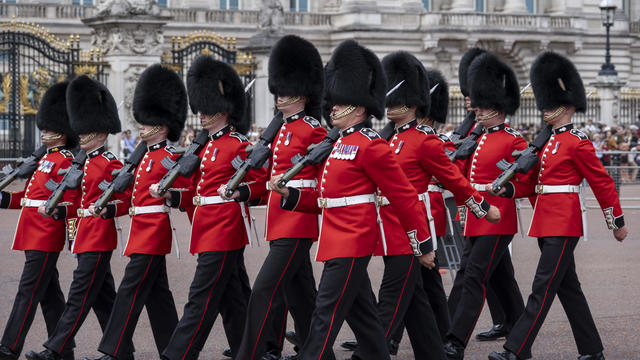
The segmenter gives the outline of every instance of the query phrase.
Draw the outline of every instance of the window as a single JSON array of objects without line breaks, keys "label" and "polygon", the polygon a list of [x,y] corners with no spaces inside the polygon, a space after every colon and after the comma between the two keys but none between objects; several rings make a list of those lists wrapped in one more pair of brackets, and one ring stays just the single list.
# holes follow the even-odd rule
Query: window
[{"label": "window", "polygon": [[93,6],[93,0],[72,0],[72,4],[76,5]]},{"label": "window", "polygon": [[17,0],[3,0],[1,1],[0,2],[1,3],[17,3]]},{"label": "window", "polygon": [[475,0],[475,11],[479,12],[483,12],[485,11],[485,7],[484,0]]},{"label": "window", "polygon": [[429,11],[430,11],[430,0],[422,0],[423,5],[426,10]]},{"label": "window", "polygon": [[305,12],[309,11],[309,7],[308,4],[309,0],[290,0],[290,11],[295,12]]},{"label": "window", "polygon": [[159,7],[166,8],[168,7],[168,0],[157,0],[157,3]]},{"label": "window", "polygon": [[535,0],[526,0],[526,7],[528,12],[533,14],[534,13],[536,12],[535,7]]},{"label": "window", "polygon": [[233,10],[238,10],[239,8],[239,0],[220,0],[220,9]]}]

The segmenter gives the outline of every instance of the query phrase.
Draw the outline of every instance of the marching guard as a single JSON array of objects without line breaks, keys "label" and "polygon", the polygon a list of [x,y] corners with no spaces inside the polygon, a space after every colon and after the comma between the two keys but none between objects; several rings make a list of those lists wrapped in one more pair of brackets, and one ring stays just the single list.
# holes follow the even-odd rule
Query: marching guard
[{"label": "marching guard", "polygon": [[[25,339],[36,313],[37,305],[41,306],[48,334],[52,335],[57,324],[65,308],[65,300],[59,284],[59,276],[56,264],[60,253],[63,249],[67,238],[67,218],[75,218],[77,191],[68,191],[52,215],[43,217],[39,213],[39,207],[43,205],[52,193],[45,185],[50,180],[60,182],[64,176],[59,171],[70,167],[74,155],[68,150],[78,145],[78,139],[70,127],[66,106],[66,93],[68,81],[52,85],[45,93],[36,117],[37,126],[41,133],[41,141],[47,148],[47,152],[38,162],[37,168],[26,184],[22,191],[13,193],[2,191],[0,195],[0,208],[21,209],[12,247],[13,250],[24,251],[25,261],[16,296],[0,344],[0,359],[4,360],[17,359],[22,351]],[[73,359],[73,349],[75,345],[72,339],[61,356],[66,360]]]},{"label": "marching guard", "polygon": [[603,211],[607,226],[618,241],[623,241],[627,235],[627,229],[614,183],[595,154],[594,147],[586,135],[572,126],[571,117],[576,112],[584,112],[586,108],[585,90],[580,76],[573,64],[567,59],[553,52],[545,52],[536,58],[530,72],[531,82],[538,109],[544,112],[544,122],[553,126],[553,131],[541,154],[540,161],[524,181],[513,181],[500,192],[508,198],[536,195],[534,212],[528,235],[537,238],[541,253],[529,298],[524,312],[513,327],[507,338],[503,352],[490,354],[488,359],[497,360],[531,359],[531,347],[557,293],[568,318],[580,356],[578,360],[604,360],[603,345],[579,282],[573,253],[583,232],[579,188],[584,178],[588,182]]},{"label": "marching guard", "polygon": [[[246,147],[251,144],[244,135],[249,129],[249,118],[245,116],[246,99],[240,78],[231,66],[206,55],[200,55],[193,62],[187,74],[187,87],[191,109],[194,114],[199,114],[203,129],[209,132],[209,140],[199,153],[200,165],[191,177],[187,191],[169,191],[164,194],[176,207],[184,208],[195,206],[192,221],[190,253],[198,255],[198,262],[182,317],[161,357],[170,360],[196,359],[207,339],[219,312],[230,310],[223,315],[229,318],[225,325],[232,357],[238,354],[243,330],[248,298],[244,292],[240,272],[244,271],[243,256],[245,245],[249,243],[250,233],[248,209],[244,202],[260,195],[265,187],[263,168],[251,171],[245,180],[249,183],[237,189],[233,200],[226,200],[217,194],[217,189],[236,171],[231,162],[237,157],[247,158]],[[157,185],[153,185],[150,190],[153,197],[162,197],[157,191]]]},{"label": "marching guard", "polygon": [[[113,153],[106,151],[104,144],[109,133],[116,134],[122,130],[115,101],[107,88],[102,84],[83,75],[70,82],[66,92],[67,109],[72,130],[79,135],[81,148],[87,152],[87,159],[83,167],[83,175],[77,213],[79,219],[75,228],[75,239],[71,250],[76,255],[78,264],[73,276],[65,309],[53,332],[44,344],[45,350],[38,353],[31,351],[26,354],[28,360],[53,360],[62,359],[62,354],[71,350],[74,338],[92,308],[102,329],[106,327],[116,295],[114,281],[110,266],[112,252],[117,246],[118,235],[114,219],[94,217],[89,214],[88,207],[95,202],[102,192],[97,186],[104,180],[109,181],[113,178],[112,173],[123,166]],[[121,201],[113,201],[109,208],[112,213],[125,213],[128,208],[126,203]]]},{"label": "marching guard", "polygon": [[272,178],[270,185],[282,194],[282,209],[322,213],[321,228],[316,260],[325,262],[309,333],[300,353],[300,359],[335,359],[332,346],[345,318],[359,342],[358,353],[352,358],[373,359],[390,359],[384,331],[378,317],[367,268],[381,234],[377,221],[376,191],[379,187],[390,201],[390,207],[398,214],[405,236],[403,240],[413,248],[413,252],[425,266],[433,266],[433,245],[429,233],[424,206],[418,199],[418,195],[403,172],[387,142],[369,127],[367,116],[372,115],[382,119],[384,115],[384,96],[387,83],[381,64],[375,54],[351,39],[341,43],[334,51],[326,69],[326,86],[325,99],[332,107],[331,124],[341,130],[341,137],[336,142],[320,173],[317,191],[301,191],[293,187],[277,188],[278,177]]},{"label": "marching guard", "polygon": [[[492,197],[488,201],[500,209],[501,219],[500,223],[492,224],[484,219],[466,216],[464,234],[470,243],[463,258],[464,273],[456,276],[456,283],[462,282],[462,291],[459,302],[455,307],[450,329],[445,346],[445,351],[449,359],[463,359],[464,350],[470,338],[483,307],[486,294],[487,283],[491,283],[494,289],[500,289],[498,298],[507,315],[516,318],[522,313],[524,306],[520,292],[514,292],[515,277],[505,269],[503,257],[508,250],[508,246],[517,230],[517,217],[514,199]],[[470,91],[471,108],[474,110],[478,124],[484,127],[484,133],[477,139],[478,144],[473,154],[465,163],[465,172],[473,186],[481,192],[486,194],[486,188],[501,172],[496,163],[503,159],[514,161],[513,151],[525,149],[528,145],[520,134],[504,124],[505,116],[514,114],[519,106],[520,100],[518,83],[514,73],[508,66],[494,55],[487,52],[475,57],[468,69],[468,84]]]},{"label": "marching guard", "polygon": [[[294,320],[297,338],[301,343],[306,340],[315,303],[316,287],[309,258],[310,247],[318,236],[318,221],[317,214],[284,211],[280,208],[281,198],[280,193],[269,191],[265,230],[265,237],[269,244],[269,252],[254,282],[248,308],[242,343],[237,359],[243,360],[264,359],[280,359],[279,354],[266,353],[270,344],[277,344],[286,321],[286,308],[290,312]],[[272,156],[267,175],[272,178],[283,173],[293,165],[291,158],[299,154],[304,155],[310,145],[320,143],[327,133],[318,120],[324,80],[322,61],[314,45],[298,36],[288,35],[280,39],[273,48],[269,60],[269,89],[276,98],[276,108],[281,111],[285,120],[271,146]],[[289,182],[290,186],[305,192],[314,192],[317,182],[316,178],[320,165],[306,167]]]},{"label": "marching guard", "polygon": [[[131,192],[129,214],[131,218],[129,237],[124,250],[124,255],[130,258],[119,286],[111,315],[98,348],[104,355],[100,359],[105,360],[127,358],[133,351],[131,340],[142,309],[146,307],[157,349],[159,354],[164,350],[178,321],[175,305],[168,281],[165,255],[171,251],[172,231],[169,215],[169,209],[164,200],[152,197],[148,189],[162,178],[166,171],[160,162],[167,156],[174,160],[179,156],[173,147],[167,145],[167,138],[172,141],[177,141],[186,119],[187,111],[187,97],[183,82],[175,72],[156,63],[146,69],[141,75],[134,92],[133,107],[134,117],[139,124],[141,139],[147,143],[148,151],[136,169]],[[108,217],[107,207],[100,214],[96,214],[94,206],[89,206],[89,212],[96,216]]]}]

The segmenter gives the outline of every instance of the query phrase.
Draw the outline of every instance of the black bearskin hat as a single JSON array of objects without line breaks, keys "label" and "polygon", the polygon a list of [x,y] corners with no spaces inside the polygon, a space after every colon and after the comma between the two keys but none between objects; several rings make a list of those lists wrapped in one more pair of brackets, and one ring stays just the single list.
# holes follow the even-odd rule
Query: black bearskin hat
[{"label": "black bearskin hat", "polygon": [[491,53],[485,53],[476,57],[471,64],[468,71],[468,84],[470,91],[471,107],[490,109],[498,111],[503,111],[508,115],[513,115],[519,106],[520,102],[519,86],[514,72],[507,64]]},{"label": "black bearskin hat", "polygon": [[133,114],[136,121],[141,124],[154,126],[159,125],[165,125],[169,127],[168,139],[171,141],[178,141],[186,120],[187,112],[187,97],[185,88],[181,78],[176,72],[159,64],[154,64],[147,68],[141,75],[138,81],[134,92],[133,107]]},{"label": "black bearskin hat", "polygon": [[245,134],[250,128],[250,120],[245,114],[247,99],[241,79],[235,70],[228,64],[214,59],[210,56],[200,55],[193,60],[187,75],[187,88],[191,110],[195,114],[200,113],[210,115],[218,113],[229,113],[229,123],[234,125],[238,132]]},{"label": "black bearskin hat", "polygon": [[429,113],[430,103],[429,91],[430,85],[426,75],[426,71],[422,63],[413,55],[404,51],[398,51],[385,56],[382,60],[382,65],[387,78],[387,90],[389,90],[400,82],[404,80],[403,84],[386,98],[386,106],[390,107],[404,105],[408,107],[417,106],[416,117],[420,118],[424,117]]},{"label": "black bearskin hat", "polygon": [[385,110],[385,90],[387,86],[387,81],[378,57],[370,50],[360,45],[355,40],[346,40],[339,44],[333,53],[327,65],[325,75],[326,83],[325,99],[327,106],[340,105],[364,106],[368,114],[380,119],[384,118]]},{"label": "black bearskin hat", "polygon": [[274,46],[271,52],[268,65],[268,84],[270,92],[275,95],[286,96],[306,96],[309,100],[305,108],[306,114],[320,120],[322,94],[324,85],[323,66],[322,60],[315,46],[308,41],[295,35],[288,35],[281,38]]},{"label": "black bearskin hat", "polygon": [[69,116],[71,127],[76,134],[103,133],[108,133],[115,134],[121,131],[121,124],[119,119],[117,106],[115,101],[108,89],[103,84],[84,75],[76,78],[69,83],[66,93],[67,101],[66,105]]},{"label": "black bearskin hat", "polygon": [[431,103],[430,110],[427,116],[434,121],[441,123],[445,123],[447,118],[448,113],[449,93],[448,84],[443,75],[440,71],[433,69],[427,69],[427,76],[431,88],[437,86],[430,95]]},{"label": "black bearskin hat", "polygon": [[538,110],[550,110],[563,105],[571,105],[575,106],[577,112],[586,112],[586,98],[584,86],[580,75],[572,62],[566,58],[556,53],[550,52],[544,52],[535,59],[530,71],[530,78]]},{"label": "black bearskin hat", "polygon": [[476,47],[468,50],[462,57],[459,64],[458,71],[458,75],[460,90],[464,97],[469,96],[470,92],[470,89],[468,85],[468,70],[471,63],[476,57],[486,52],[485,50]]},{"label": "black bearskin hat", "polygon": [[69,83],[66,81],[51,86],[45,93],[42,98],[36,117],[36,122],[38,129],[50,131],[67,135],[66,146],[70,148],[75,148],[78,144],[79,140],[77,136],[73,131],[70,125],[66,102],[66,92]]}]

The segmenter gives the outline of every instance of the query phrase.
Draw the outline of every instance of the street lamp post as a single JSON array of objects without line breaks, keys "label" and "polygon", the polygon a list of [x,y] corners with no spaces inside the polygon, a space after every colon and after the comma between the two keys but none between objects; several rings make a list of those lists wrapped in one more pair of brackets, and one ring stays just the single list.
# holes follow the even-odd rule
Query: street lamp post
[{"label": "street lamp post", "polygon": [[615,70],[615,66],[611,63],[610,46],[610,28],[614,23],[614,18],[616,7],[614,0],[602,0],[599,7],[600,7],[603,25],[606,29],[606,48],[605,63],[601,65],[601,69],[598,74],[600,76],[617,76],[617,71]]}]

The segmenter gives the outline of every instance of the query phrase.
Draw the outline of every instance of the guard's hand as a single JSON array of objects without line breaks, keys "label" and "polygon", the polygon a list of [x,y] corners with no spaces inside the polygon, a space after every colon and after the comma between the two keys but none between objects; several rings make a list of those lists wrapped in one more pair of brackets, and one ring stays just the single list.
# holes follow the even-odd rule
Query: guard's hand
[{"label": "guard's hand", "polygon": [[103,208],[99,214],[97,214],[95,210],[95,206],[94,205],[90,205],[88,209],[89,213],[94,217],[102,216],[103,215],[107,213],[107,207]]},{"label": "guard's hand", "polygon": [[626,226],[626,225],[622,227],[613,231],[614,237],[615,237],[617,241],[621,242],[626,238],[628,234],[628,230]]},{"label": "guard's hand", "polygon": [[491,222],[492,223],[498,223],[501,219],[501,215],[500,211],[496,206],[490,205],[490,207],[485,217],[487,221]]},{"label": "guard's hand", "polygon": [[220,197],[221,196],[223,199],[228,200],[234,200],[240,196],[240,192],[237,190],[234,191],[231,197],[226,196],[226,192],[227,186],[228,185],[224,184],[220,186],[217,191]]},{"label": "guard's hand", "polygon": [[428,253],[420,256],[419,255],[418,259],[421,264],[429,269],[433,269],[435,266],[435,251],[432,251]]},{"label": "guard's hand", "polygon": [[487,184],[489,185],[486,185],[485,191],[491,195],[492,196],[499,196],[505,193],[506,192],[506,188],[504,187],[501,188],[497,193],[493,191],[493,187],[491,184]]},{"label": "guard's hand", "polygon": [[149,188],[149,192],[152,197],[157,198],[164,198],[168,199],[171,198],[169,191],[165,192],[164,195],[161,195],[158,190],[159,186],[157,183],[152,185]]},{"label": "guard's hand", "polygon": [[42,216],[46,218],[50,218],[52,216],[57,213],[58,210],[56,209],[51,213],[53,214],[47,214],[45,210],[46,210],[45,205],[40,205],[38,208],[38,213]]},{"label": "guard's hand", "polygon": [[289,191],[288,187],[285,186],[281,188],[277,185],[281,178],[282,178],[283,174],[281,174],[271,178],[268,183],[268,189],[275,192],[279,193],[285,199],[289,197]]}]

